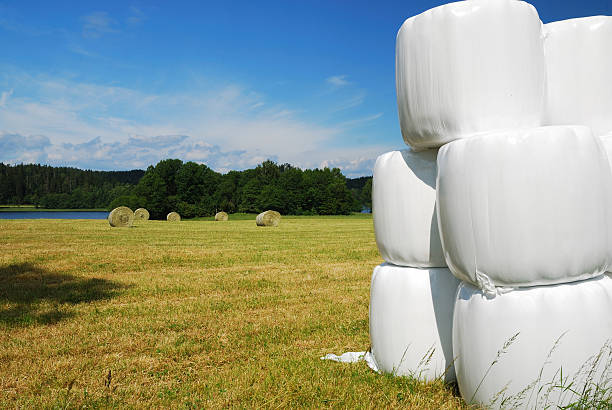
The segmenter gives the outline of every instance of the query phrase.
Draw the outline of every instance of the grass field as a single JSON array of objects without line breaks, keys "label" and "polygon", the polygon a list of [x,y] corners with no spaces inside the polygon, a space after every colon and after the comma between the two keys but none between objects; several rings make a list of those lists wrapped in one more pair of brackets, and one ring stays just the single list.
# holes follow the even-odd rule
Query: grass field
[{"label": "grass field", "polygon": [[424,384],[411,379],[377,375],[363,363],[341,364],[318,359],[325,354],[366,350],[369,344],[368,327],[369,280],[373,266],[382,262],[375,245],[370,215],[344,217],[284,217],[279,228],[257,228],[253,220],[160,222],[151,220],[131,228],[110,228],[105,220],[0,220],[0,408],[27,407],[154,407],[191,408],[218,407],[382,407],[455,408],[465,406],[450,387],[440,382]]}]

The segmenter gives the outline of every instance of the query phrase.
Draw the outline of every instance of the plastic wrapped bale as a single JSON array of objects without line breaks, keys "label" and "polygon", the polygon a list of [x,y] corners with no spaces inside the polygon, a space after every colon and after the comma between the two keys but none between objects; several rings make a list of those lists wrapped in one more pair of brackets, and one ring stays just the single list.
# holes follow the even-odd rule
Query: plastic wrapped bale
[{"label": "plastic wrapped bale", "polygon": [[281,218],[281,214],[279,212],[271,210],[267,210],[257,215],[256,220],[256,226],[278,226]]},{"label": "plastic wrapped bale", "polygon": [[608,266],[608,243],[610,200],[612,186],[610,168],[603,148],[587,127],[556,126],[498,132],[452,142],[440,148],[438,156],[437,211],[441,238],[447,264],[454,275],[483,289],[492,297],[497,291],[496,286],[514,287],[561,283],[585,279],[602,274]]},{"label": "plastic wrapped bale", "polygon": [[432,380],[439,378],[449,381],[454,379],[452,337],[452,323],[455,295],[460,282],[445,268],[435,268],[425,269],[395,266],[385,263],[374,268],[371,282],[369,315],[370,325],[370,335],[372,354],[379,370],[384,372],[402,376],[413,376],[421,380]]},{"label": "plastic wrapped bale", "polygon": [[129,208],[125,206],[121,206],[114,209],[110,212],[108,217],[108,221],[111,227],[130,227],[133,225],[134,217],[134,212]]},{"label": "plastic wrapped bale", "polygon": [[584,409],[600,401],[609,400],[612,387],[612,315],[612,280],[607,274],[593,279],[565,284],[519,288],[490,299],[480,290],[464,282],[460,285],[455,303],[453,325],[453,347],[457,380],[463,398],[469,403],[480,403],[486,407],[501,408],[563,408],[570,403],[578,402],[578,396],[573,392],[582,392]]},{"label": "plastic wrapped bale", "polygon": [[170,212],[167,216],[167,221],[172,222],[180,222],[181,220],[181,219],[180,215],[176,212]]},{"label": "plastic wrapped bale", "polygon": [[593,16],[549,23],[543,26],[546,36],[544,44],[547,69],[547,94],[544,119],[546,124],[580,124],[590,126],[595,135],[602,135],[612,131],[612,42],[612,16]]},{"label": "plastic wrapped bale", "polygon": [[395,265],[419,267],[446,267],[438,230],[435,204],[436,198],[437,150],[415,152],[409,149],[386,153],[378,157],[373,170],[372,201],[373,219],[377,245],[384,260]]},{"label": "plastic wrapped bale", "polygon": [[139,208],[134,211],[134,219],[137,221],[145,221],[149,220],[150,216],[150,215],[147,209],[143,208]]},{"label": "plastic wrapped bale", "polygon": [[227,213],[225,212],[219,212],[215,214],[215,221],[228,221],[229,217]]},{"label": "plastic wrapped bale", "polygon": [[536,9],[528,3],[512,0],[474,0],[455,2],[434,8],[406,20],[397,34],[396,49],[396,86],[401,132],[406,143],[416,149],[438,147],[452,140],[471,136],[478,133],[506,129],[541,126],[545,94],[546,74],[544,58],[542,26]]},{"label": "plastic wrapped bale", "polygon": [[[607,155],[609,166],[610,164],[611,172],[612,174],[612,131],[600,137],[600,141],[601,141],[605,151]],[[612,270],[612,242],[609,247],[609,253],[608,271]],[[612,222],[609,225],[609,241],[612,241]],[[612,220],[612,209],[608,209],[610,214],[609,215],[609,219]],[[609,202],[612,203],[612,197]],[[612,195],[612,190],[609,194]]]}]

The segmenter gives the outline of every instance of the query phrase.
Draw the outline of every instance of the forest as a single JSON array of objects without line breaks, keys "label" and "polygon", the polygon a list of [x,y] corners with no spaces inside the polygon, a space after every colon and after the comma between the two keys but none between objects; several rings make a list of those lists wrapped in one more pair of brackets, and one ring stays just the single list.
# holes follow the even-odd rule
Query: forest
[{"label": "forest", "polygon": [[288,164],[278,164],[268,160],[252,169],[221,174],[205,165],[173,159],[165,159],[145,170],[117,171],[98,171],[30,164],[8,165],[0,163],[0,204],[20,205],[29,204],[48,209],[83,209],[100,208],[111,209],[120,205],[126,205],[133,209],[144,207],[148,209],[152,218],[161,219],[170,211],[176,211],[186,218],[215,215],[216,211],[257,213],[267,209],[275,209],[283,214],[304,215],[322,215],[345,214],[371,209],[371,177],[347,179],[338,168],[310,169],[303,170]]}]

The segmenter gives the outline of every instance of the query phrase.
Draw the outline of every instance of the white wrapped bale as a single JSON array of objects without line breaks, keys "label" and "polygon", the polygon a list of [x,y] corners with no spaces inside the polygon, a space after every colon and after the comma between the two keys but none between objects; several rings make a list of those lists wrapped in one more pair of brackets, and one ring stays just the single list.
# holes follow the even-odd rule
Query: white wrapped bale
[{"label": "white wrapped bale", "polygon": [[612,280],[607,274],[593,279],[565,284],[516,289],[494,298],[488,298],[478,289],[464,282],[459,287],[454,309],[453,330],[453,347],[457,380],[463,398],[469,403],[478,403],[495,408],[553,408],[573,402],[578,398],[569,390],[563,390],[562,385],[581,392],[585,385],[592,390],[597,383],[603,389],[612,389],[612,352],[609,343],[612,333]]},{"label": "white wrapped bale", "polygon": [[612,16],[592,16],[549,23],[544,26],[546,38],[544,43],[548,85],[544,119],[546,124],[581,124],[591,127],[595,135],[602,135],[612,131]]},{"label": "white wrapped bale", "polygon": [[415,149],[437,147],[455,139],[468,137],[476,133],[511,128],[533,127],[541,125],[545,93],[545,69],[542,32],[542,24],[534,7],[522,1],[508,0],[491,1],[485,0],[455,2],[434,8],[406,20],[398,32],[396,44],[396,85],[400,124],[405,142]]},{"label": "white wrapped bale", "polygon": [[600,141],[593,136],[587,127],[558,126],[500,132],[452,142],[440,148],[438,156],[437,205],[440,234],[447,264],[454,275],[483,289],[490,295],[496,294],[495,286],[507,286],[511,287],[561,283],[585,279],[602,274],[608,265],[608,242],[611,183],[610,167]]},{"label": "white wrapped bale", "polygon": [[608,158],[608,162],[612,164],[612,132],[607,134],[600,137],[600,140]]},{"label": "white wrapped bale", "polygon": [[414,153],[411,149],[386,153],[378,157],[373,172],[372,199],[373,219],[377,245],[381,255],[386,261],[396,265],[419,267],[446,267],[438,230],[435,206],[436,196],[435,186],[437,171],[436,161],[437,149]]},{"label": "white wrapped bale", "polygon": [[451,333],[454,301],[459,281],[445,268],[420,269],[382,264],[375,268],[372,276],[370,295],[370,328],[371,350],[378,369],[384,372],[405,376],[409,375],[424,380],[432,380],[441,377],[448,381],[454,379]]},{"label": "white wrapped bale", "polygon": [[[611,168],[612,173],[612,132],[609,133],[599,138],[601,142],[608,159],[608,162]],[[612,270],[612,223],[610,223],[609,226],[608,246],[609,254],[608,271]],[[609,215],[609,220],[612,221],[612,209],[608,207]],[[609,183],[612,188],[612,178]],[[609,201],[609,203],[612,204],[612,196]],[[612,189],[609,193],[612,195]]]}]

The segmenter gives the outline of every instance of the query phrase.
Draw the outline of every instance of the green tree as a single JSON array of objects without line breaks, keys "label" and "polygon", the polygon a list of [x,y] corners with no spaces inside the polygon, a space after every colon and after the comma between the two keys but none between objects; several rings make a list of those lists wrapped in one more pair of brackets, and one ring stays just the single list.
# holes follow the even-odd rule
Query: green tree
[{"label": "green tree", "polygon": [[176,179],[176,175],[179,170],[183,164],[181,160],[177,159],[167,159],[161,161],[155,166],[155,170],[158,176],[164,181],[166,188],[166,195],[177,195]]},{"label": "green tree", "polygon": [[166,183],[158,173],[156,168],[150,165],[135,189],[137,195],[146,199],[146,207],[150,213],[152,219],[160,219],[166,215],[169,211],[168,200],[167,201],[168,195],[166,188]]},{"label": "green tree", "polygon": [[361,204],[362,202],[364,208],[372,210],[372,178],[369,178],[366,182],[361,192]]}]

